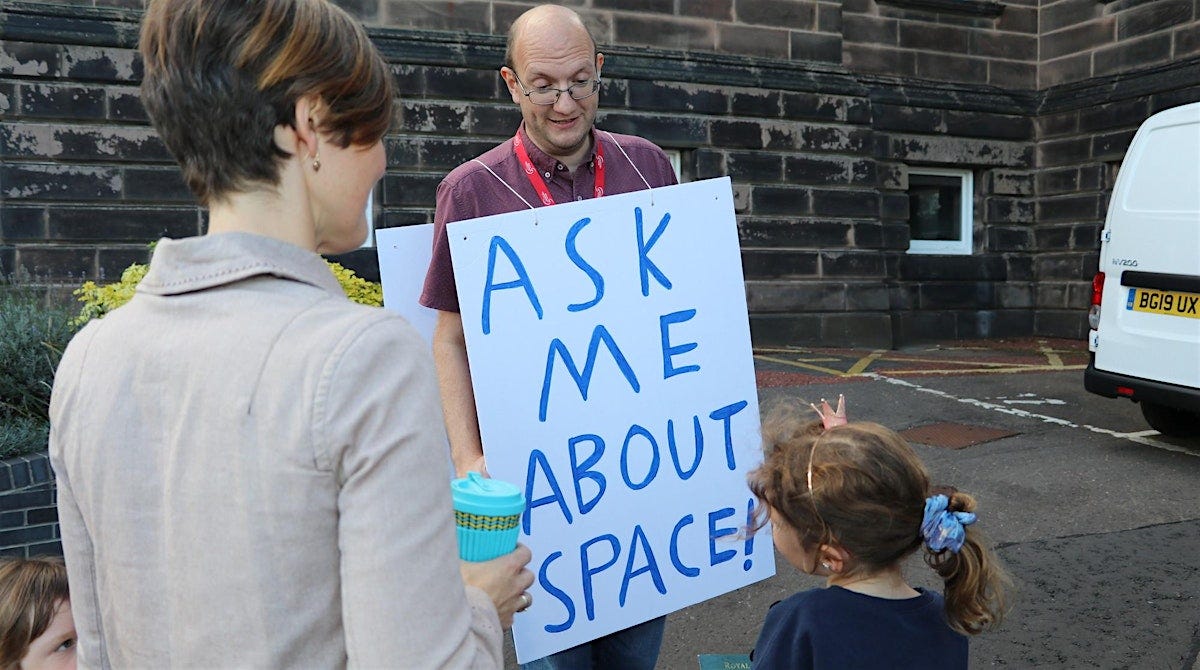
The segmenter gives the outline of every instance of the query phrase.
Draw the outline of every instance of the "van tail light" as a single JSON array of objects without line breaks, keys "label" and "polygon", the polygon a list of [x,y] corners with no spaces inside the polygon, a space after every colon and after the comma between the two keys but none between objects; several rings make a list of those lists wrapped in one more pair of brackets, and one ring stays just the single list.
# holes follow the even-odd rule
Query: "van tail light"
[{"label": "van tail light", "polygon": [[1088,322],[1091,329],[1098,329],[1100,322],[1101,303],[1105,278],[1105,273],[1097,272],[1092,281],[1092,293],[1091,304],[1088,316]]},{"label": "van tail light", "polygon": [[1134,389],[1129,387],[1121,386],[1117,386],[1115,390],[1118,395],[1131,398],[1134,396]]}]

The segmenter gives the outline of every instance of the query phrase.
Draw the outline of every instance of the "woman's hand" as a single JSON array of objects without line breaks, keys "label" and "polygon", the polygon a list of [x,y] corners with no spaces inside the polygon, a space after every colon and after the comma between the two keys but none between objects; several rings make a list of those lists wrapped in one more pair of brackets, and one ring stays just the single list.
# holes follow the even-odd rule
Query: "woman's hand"
[{"label": "woman's hand", "polygon": [[460,570],[464,583],[483,590],[490,597],[497,610],[502,626],[506,629],[511,627],[514,614],[527,608],[532,602],[532,597],[525,591],[534,581],[533,573],[525,567],[531,560],[531,551],[522,543],[513,552],[488,561],[478,562],[460,561]]}]

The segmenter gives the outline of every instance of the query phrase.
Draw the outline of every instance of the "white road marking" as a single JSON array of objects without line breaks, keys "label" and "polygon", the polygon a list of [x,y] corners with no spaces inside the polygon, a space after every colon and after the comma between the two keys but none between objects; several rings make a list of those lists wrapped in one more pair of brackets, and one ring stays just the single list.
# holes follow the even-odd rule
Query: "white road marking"
[{"label": "white road marking", "polygon": [[871,372],[864,372],[861,376],[941,397],[946,399],[1005,414],[1032,419],[1069,428],[1077,428],[1108,435],[1151,447],[1197,457],[1200,457],[1200,451],[1191,450],[1157,440],[1152,437],[1160,434],[1156,431],[1150,430],[1124,433],[1086,424],[1078,424],[1062,418],[1031,412],[1023,409],[992,403],[977,399],[960,397],[937,389],[930,388],[901,379],[889,377]]}]

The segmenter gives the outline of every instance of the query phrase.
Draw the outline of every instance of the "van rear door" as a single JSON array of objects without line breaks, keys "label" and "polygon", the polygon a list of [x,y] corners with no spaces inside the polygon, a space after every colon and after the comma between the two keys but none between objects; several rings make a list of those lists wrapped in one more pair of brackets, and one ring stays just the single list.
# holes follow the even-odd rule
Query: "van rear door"
[{"label": "van rear door", "polygon": [[1104,231],[1100,267],[1105,275],[1100,321],[1094,344],[1096,369],[1104,371],[1193,388],[1200,388],[1200,103],[1167,110],[1148,119],[1137,133],[1121,167],[1109,207]]}]

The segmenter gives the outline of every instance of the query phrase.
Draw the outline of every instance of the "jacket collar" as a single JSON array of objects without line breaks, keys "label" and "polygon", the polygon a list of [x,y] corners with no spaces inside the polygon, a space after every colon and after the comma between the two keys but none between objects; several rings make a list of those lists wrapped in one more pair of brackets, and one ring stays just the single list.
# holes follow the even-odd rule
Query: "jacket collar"
[{"label": "jacket collar", "polygon": [[157,243],[147,275],[137,287],[138,291],[155,295],[174,295],[207,289],[240,281],[260,275],[267,275],[306,283],[338,295],[344,294],[341,287],[323,259],[316,253],[273,238],[247,233],[234,232],[208,235],[175,240],[163,238]]}]

